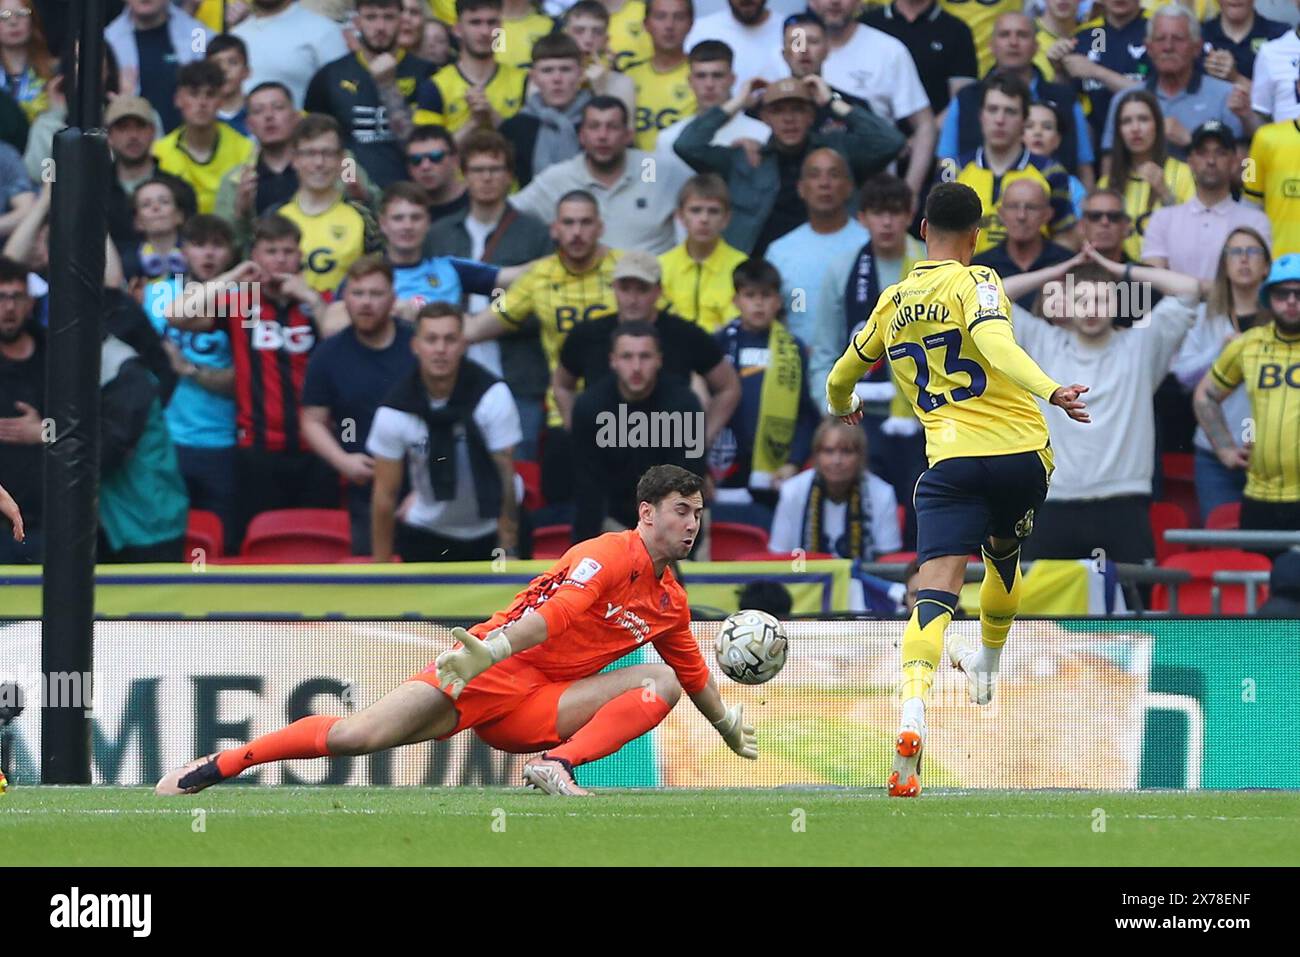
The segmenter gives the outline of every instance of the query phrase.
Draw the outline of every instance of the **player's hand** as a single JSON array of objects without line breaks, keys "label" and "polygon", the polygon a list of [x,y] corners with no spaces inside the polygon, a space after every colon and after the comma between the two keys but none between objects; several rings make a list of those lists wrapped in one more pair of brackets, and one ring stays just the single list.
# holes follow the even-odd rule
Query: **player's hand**
[{"label": "player's hand", "polygon": [[1090,416],[1086,411],[1086,404],[1078,397],[1089,391],[1089,387],[1078,384],[1060,387],[1051,396],[1050,403],[1063,409],[1072,420],[1084,423],[1092,422]]},{"label": "player's hand", "polygon": [[855,393],[851,394],[850,410],[848,413],[842,414],[837,410],[831,407],[828,402],[828,412],[846,424],[855,425],[862,421],[864,414],[860,397]]},{"label": "player's hand", "polygon": [[23,521],[19,506],[3,486],[0,486],[0,513],[11,522],[13,529],[13,537],[15,541],[22,543],[25,539],[25,535]]},{"label": "player's hand", "polygon": [[722,719],[713,724],[733,752],[746,759],[755,760],[758,755],[757,741],[754,728],[743,721],[743,705],[738,703],[727,710]]},{"label": "player's hand", "polygon": [[462,646],[445,651],[435,659],[436,675],[440,686],[453,700],[457,699],[467,684],[494,664],[508,656],[511,647],[503,633],[498,633],[485,643],[463,628],[452,628],[452,635]]},{"label": "player's hand", "polygon": [[1248,468],[1251,455],[1251,445],[1216,450],[1216,455],[1225,467],[1234,470],[1242,470]]}]

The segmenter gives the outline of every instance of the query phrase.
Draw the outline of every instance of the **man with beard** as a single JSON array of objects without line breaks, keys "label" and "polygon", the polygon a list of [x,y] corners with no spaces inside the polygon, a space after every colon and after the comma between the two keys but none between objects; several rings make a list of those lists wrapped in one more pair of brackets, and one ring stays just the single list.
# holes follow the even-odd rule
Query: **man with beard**
[{"label": "man with beard", "polygon": [[766,0],[728,0],[728,9],[697,19],[684,44],[685,50],[692,50],[696,44],[705,40],[715,40],[725,42],[734,53],[735,84],[738,89],[752,79],[774,80],[787,74],[787,70],[781,56],[783,30],[781,17],[766,8]]},{"label": "man with beard", "polygon": [[[1260,302],[1272,313],[1273,321],[1250,329],[1229,342],[1195,391],[1193,402],[1196,414],[1219,458],[1228,468],[1248,469],[1240,520],[1241,529],[1300,530],[1300,441],[1300,400],[1300,350],[1300,254],[1289,254],[1276,259],[1260,291]],[[1250,402],[1251,416],[1256,425],[1253,440],[1239,445],[1226,420],[1221,403],[1244,381]]]},{"label": "man with beard", "polygon": [[245,42],[252,73],[248,82],[252,88],[269,81],[281,82],[291,91],[295,107],[301,107],[310,80],[325,65],[347,55],[348,51],[340,25],[306,8],[295,0],[251,0],[252,14],[229,32]]},{"label": "man with beard", "polygon": [[412,108],[437,109],[440,102],[432,83],[421,83],[434,72],[432,64],[395,47],[401,12],[401,0],[359,0],[354,22],[358,30],[360,47],[355,51],[326,65],[312,78],[305,97],[305,110],[334,116],[345,133],[345,144],[381,188],[406,177],[402,143],[412,130]]},{"label": "man with beard", "polygon": [[502,36],[502,0],[456,0],[456,22],[454,31],[460,43],[460,52],[455,62],[444,67],[435,74],[432,80],[437,100],[434,106],[418,108],[415,119],[419,125],[442,125],[460,140],[478,128],[495,129],[521,109],[528,76],[527,70],[496,60],[497,37]]}]

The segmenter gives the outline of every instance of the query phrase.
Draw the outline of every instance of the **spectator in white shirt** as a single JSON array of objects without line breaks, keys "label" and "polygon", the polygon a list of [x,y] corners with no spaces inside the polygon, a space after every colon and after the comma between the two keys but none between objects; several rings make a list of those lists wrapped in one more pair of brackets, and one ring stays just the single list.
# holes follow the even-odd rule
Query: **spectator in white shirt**
[{"label": "spectator in white shirt", "polygon": [[866,101],[876,115],[902,125],[908,131],[909,143],[904,178],[916,196],[922,194],[934,158],[938,132],[930,102],[910,53],[902,42],[884,32],[855,21],[861,7],[857,0],[809,0],[809,9],[825,23],[830,51],[822,67],[822,76],[831,86]]},{"label": "spectator in white shirt", "polygon": [[248,61],[251,74],[245,85],[250,90],[267,81],[280,81],[292,92],[295,106],[301,108],[311,79],[321,67],[347,55],[349,51],[340,24],[305,8],[295,0],[252,0],[252,14],[230,32],[243,41],[248,49]]},{"label": "spectator in white shirt", "polygon": [[767,0],[727,0],[728,9],[710,15],[697,18],[685,42],[685,49],[690,50],[702,40],[719,40],[726,43],[734,52],[735,84],[740,89],[749,79],[758,78],[771,81],[787,75],[781,55],[782,39],[782,18],[767,7]]},{"label": "spectator in white shirt", "polygon": [[1139,311],[1128,301],[1133,285],[1111,281],[1129,269],[1138,280],[1137,267],[1083,262],[1081,253],[1065,283],[1049,283],[1043,298],[1045,315],[1067,323],[1059,326],[1013,306],[1015,339],[1050,378],[1088,381],[1090,424],[1049,415],[1048,423],[1056,467],[1044,505],[1034,517],[1034,535],[1022,546],[1022,558],[1092,558],[1099,548],[1109,561],[1137,563],[1152,560],[1155,553],[1149,515],[1155,457],[1154,395],[1196,316],[1197,285],[1187,278],[1189,298],[1167,297],[1131,328],[1117,328],[1114,320]]}]

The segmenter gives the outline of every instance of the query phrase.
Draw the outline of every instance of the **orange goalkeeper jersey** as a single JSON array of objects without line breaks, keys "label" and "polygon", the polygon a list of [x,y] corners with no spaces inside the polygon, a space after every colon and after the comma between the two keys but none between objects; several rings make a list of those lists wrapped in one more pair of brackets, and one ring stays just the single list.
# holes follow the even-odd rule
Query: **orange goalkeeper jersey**
[{"label": "orange goalkeeper jersey", "polygon": [[480,638],[485,637],[490,631],[532,613],[542,614],[548,625],[547,641],[515,655],[557,682],[588,677],[647,642],[652,643],[688,693],[698,692],[708,684],[709,671],[690,628],[690,613],[686,592],[669,567],[656,579],[651,558],[637,530],[605,534],[572,546],[563,556],[519,593],[508,608],[469,630]]}]

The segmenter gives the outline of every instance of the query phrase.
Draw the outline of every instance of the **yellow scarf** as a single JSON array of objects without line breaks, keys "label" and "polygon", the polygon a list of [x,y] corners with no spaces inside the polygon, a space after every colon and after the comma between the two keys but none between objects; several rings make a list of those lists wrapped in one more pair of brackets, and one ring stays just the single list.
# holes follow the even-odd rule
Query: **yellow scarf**
[{"label": "yellow scarf", "polygon": [[768,343],[769,359],[761,388],[757,427],[755,435],[750,486],[754,488],[769,488],[771,483],[771,474],[786,464],[792,445],[803,385],[800,350],[797,342],[781,321],[775,321],[770,329]]}]

